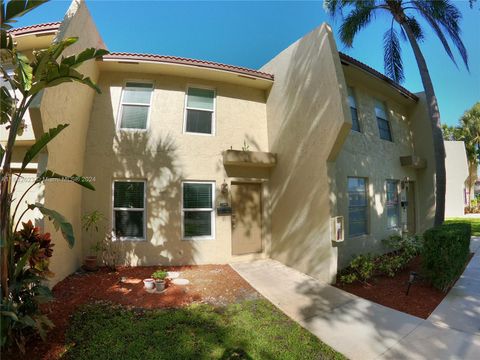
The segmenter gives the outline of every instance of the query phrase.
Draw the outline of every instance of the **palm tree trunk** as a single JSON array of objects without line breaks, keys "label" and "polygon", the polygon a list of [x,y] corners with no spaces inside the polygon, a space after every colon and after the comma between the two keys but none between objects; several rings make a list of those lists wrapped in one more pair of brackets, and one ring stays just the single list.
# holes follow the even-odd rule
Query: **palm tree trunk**
[{"label": "palm tree trunk", "polygon": [[445,167],[445,149],[441,126],[439,109],[433,86],[426,62],[415,37],[408,23],[404,22],[401,24],[406,33],[415,56],[421,77],[425,92],[432,131],[436,170],[435,174],[436,180],[436,186],[435,190],[436,200],[436,205],[434,223],[436,227],[443,223],[445,215],[446,170]]}]

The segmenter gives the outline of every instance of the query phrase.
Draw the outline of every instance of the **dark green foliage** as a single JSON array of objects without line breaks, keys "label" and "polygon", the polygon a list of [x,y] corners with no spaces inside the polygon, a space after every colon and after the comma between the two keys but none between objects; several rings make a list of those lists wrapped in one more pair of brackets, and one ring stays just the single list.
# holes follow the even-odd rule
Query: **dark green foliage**
[{"label": "dark green foliage", "polygon": [[399,236],[393,236],[383,241],[389,252],[383,255],[374,256],[370,254],[360,255],[354,258],[348,267],[344,270],[339,278],[340,282],[349,284],[358,281],[366,282],[372,277],[382,275],[391,277],[395,276],[397,272],[405,268],[411,260],[421,252],[422,246],[422,239],[417,236],[412,236],[403,238]]},{"label": "dark green foliage", "polygon": [[166,271],[162,270],[158,270],[153,273],[152,273],[151,277],[154,279],[163,280],[167,277],[168,273]]},{"label": "dark green foliage", "polygon": [[21,351],[25,352],[25,343],[29,336],[38,334],[45,339],[47,328],[54,326],[46,316],[41,314],[39,305],[51,300],[51,291],[43,284],[47,277],[51,274],[49,270],[49,260],[53,252],[51,240],[49,233],[42,234],[37,227],[33,226],[32,221],[22,224],[23,228],[14,234],[14,242],[12,258],[14,266],[13,273],[10,278],[10,291],[7,297],[3,298],[0,303],[1,324],[0,343],[2,347],[15,343]]},{"label": "dark green foliage", "polygon": [[340,281],[346,283],[351,283],[358,280],[364,282],[366,282],[373,276],[375,268],[375,257],[371,254],[366,254],[362,255],[359,255],[353,259],[349,266],[345,271],[340,277]]},{"label": "dark green foliage", "polygon": [[470,224],[464,223],[446,223],[440,226],[427,230],[424,234],[424,247],[422,253],[424,275],[431,280],[433,286],[444,291],[448,290],[462,272],[464,268],[470,253],[469,249],[471,233],[471,228]]},{"label": "dark green foliage", "polygon": [[66,335],[68,349],[64,358],[77,360],[88,359],[161,359],[165,360],[200,359],[292,359],[345,359],[343,356],[324,344],[313,335],[285,315],[266,300],[257,300],[231,304],[224,308],[216,308],[209,305],[194,305],[179,309],[153,310],[128,310],[122,307],[104,303],[83,306],[73,317],[71,326]]}]

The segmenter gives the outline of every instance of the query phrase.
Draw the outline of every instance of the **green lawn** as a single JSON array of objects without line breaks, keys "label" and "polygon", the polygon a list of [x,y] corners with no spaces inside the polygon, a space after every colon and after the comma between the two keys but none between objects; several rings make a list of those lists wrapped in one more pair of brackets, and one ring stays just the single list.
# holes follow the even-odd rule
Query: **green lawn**
[{"label": "green lawn", "polygon": [[68,350],[64,356],[68,359],[158,359],[170,359],[174,360],[191,359],[262,359],[270,360],[291,359],[346,359],[342,355],[336,352],[286,316],[266,300],[255,300],[230,305],[223,308],[217,308],[207,305],[194,305],[181,309],[157,310],[128,310],[121,307],[104,304],[87,305],[80,308],[74,316],[70,328],[67,333]]},{"label": "green lawn", "polygon": [[471,225],[472,231],[472,235],[475,236],[480,236],[480,218],[449,218],[445,220],[448,223],[457,222],[466,223],[470,223]]}]

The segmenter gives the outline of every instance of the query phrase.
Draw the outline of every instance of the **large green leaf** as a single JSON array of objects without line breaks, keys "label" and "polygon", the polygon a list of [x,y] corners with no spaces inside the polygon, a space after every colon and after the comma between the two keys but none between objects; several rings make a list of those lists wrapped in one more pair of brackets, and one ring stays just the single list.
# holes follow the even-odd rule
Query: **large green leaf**
[{"label": "large green leaf", "polygon": [[2,164],[4,155],[5,154],[5,150],[1,144],[0,147],[0,165]]},{"label": "large green leaf", "polygon": [[73,227],[62,215],[54,210],[46,208],[40,203],[31,204],[27,207],[32,210],[36,208],[44,215],[48,217],[52,222],[56,230],[60,230],[64,238],[67,242],[70,248],[73,248],[75,241]]},{"label": "large green leaf", "polygon": [[17,279],[18,277],[23,271],[30,257],[32,252],[38,250],[39,246],[39,244],[32,244],[27,250],[23,256],[20,259],[15,266],[15,269],[12,281],[13,280]]},{"label": "large green leaf", "polygon": [[46,170],[38,177],[36,182],[38,183],[44,180],[45,179],[60,179],[62,180],[71,181],[93,191],[95,190],[95,187],[85,178],[81,176],[74,174],[71,176],[67,176],[56,173],[50,170]]},{"label": "large green leaf", "polygon": [[6,86],[2,86],[0,89],[0,124],[4,124],[10,121],[12,112],[14,106],[12,97]]},{"label": "large green leaf", "polygon": [[29,63],[29,59],[25,56],[17,52],[16,58],[17,66],[15,70],[15,77],[20,86],[20,90],[23,92],[29,91],[32,85],[33,74],[33,70]]},{"label": "large green leaf", "polygon": [[[16,22],[15,18],[17,18],[23,15],[39,6],[48,1],[49,0],[10,0],[6,5],[5,11],[2,6],[2,17],[3,19],[1,27],[7,29],[11,27],[9,24]],[[3,0],[2,3],[3,6]]]},{"label": "large green leaf", "polygon": [[74,68],[79,66],[86,61],[93,59],[96,59],[108,54],[109,53],[107,50],[103,49],[87,48],[77,55],[73,55],[62,59],[61,64],[64,64],[70,66]]},{"label": "large green leaf", "polygon": [[0,311],[0,314],[1,316],[10,317],[12,320],[17,321],[19,320],[17,316],[14,312],[10,311]]},{"label": "large green leaf", "polygon": [[54,138],[64,129],[70,124],[60,124],[55,128],[49,129],[49,131],[43,134],[38,141],[29,148],[24,157],[21,170],[25,169],[25,168],[42,149]]}]

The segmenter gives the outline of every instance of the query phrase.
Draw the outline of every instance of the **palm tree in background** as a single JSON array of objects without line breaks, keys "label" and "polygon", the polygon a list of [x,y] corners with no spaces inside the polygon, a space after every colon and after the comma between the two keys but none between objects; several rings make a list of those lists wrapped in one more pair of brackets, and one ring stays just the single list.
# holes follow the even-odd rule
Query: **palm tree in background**
[{"label": "palm tree in background", "polygon": [[458,50],[463,61],[468,69],[468,60],[467,51],[461,39],[459,23],[462,17],[460,11],[448,0],[324,0],[324,9],[332,16],[341,15],[343,21],[340,28],[340,39],[348,47],[352,47],[355,36],[363,28],[372,22],[377,14],[391,17],[391,26],[387,28],[383,38],[385,73],[395,81],[401,83],[404,79],[404,74],[399,35],[410,43],[418,66],[424,88],[432,131],[436,170],[436,196],[435,225],[440,225],[444,222],[446,181],[445,164],[445,151],[441,126],[439,109],[432,82],[425,59],[418,44],[424,39],[424,32],[419,21],[420,17],[429,24],[441,42],[446,52],[455,64],[455,59],[447,37]]}]

